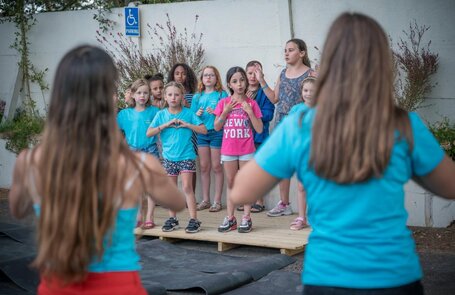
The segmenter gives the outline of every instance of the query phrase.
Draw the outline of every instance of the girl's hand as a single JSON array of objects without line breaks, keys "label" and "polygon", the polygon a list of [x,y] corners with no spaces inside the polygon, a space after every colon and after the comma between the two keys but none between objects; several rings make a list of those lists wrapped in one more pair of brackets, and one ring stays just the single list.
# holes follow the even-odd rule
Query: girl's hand
[{"label": "girl's hand", "polygon": [[226,113],[227,114],[231,112],[238,103],[239,102],[236,102],[232,100],[228,103],[224,102],[224,108],[223,113]]},{"label": "girl's hand", "polygon": [[196,113],[197,116],[201,116],[203,114],[204,110],[201,106]]},{"label": "girl's hand", "polygon": [[242,101],[242,106],[243,110],[249,114],[253,113],[252,112],[252,108],[250,104],[248,102],[244,101],[243,103]]},{"label": "girl's hand", "polygon": [[209,114],[213,114],[214,112],[214,111],[211,107],[207,107],[206,110],[207,113]]},{"label": "girl's hand", "polygon": [[173,126],[177,127],[178,123],[178,120],[175,118],[169,121],[165,124],[165,127],[169,127]]},{"label": "girl's hand", "polygon": [[189,126],[190,124],[184,121],[179,119],[179,120],[176,119],[177,128],[189,128]]},{"label": "girl's hand", "polygon": [[256,63],[255,65],[255,69],[254,71],[256,78],[259,82],[263,82],[264,80],[264,76],[263,71],[260,65]]}]

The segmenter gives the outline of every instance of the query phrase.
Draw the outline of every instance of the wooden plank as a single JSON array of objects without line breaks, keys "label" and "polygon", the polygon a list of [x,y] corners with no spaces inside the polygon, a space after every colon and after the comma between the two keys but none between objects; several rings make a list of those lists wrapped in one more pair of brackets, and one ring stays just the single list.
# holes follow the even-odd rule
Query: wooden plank
[{"label": "wooden plank", "polygon": [[221,252],[227,251],[231,249],[239,247],[241,245],[236,244],[220,242],[218,242],[218,251]]},{"label": "wooden plank", "polygon": [[[145,230],[136,229],[135,233],[139,235],[156,236],[163,240],[173,241],[180,240],[189,240],[215,242],[218,246],[218,251],[226,251],[234,247],[243,245],[273,248],[279,249],[283,253],[287,255],[294,255],[303,251],[308,239],[311,229],[307,228],[299,231],[293,231],[289,229],[289,225],[297,215],[278,217],[268,217],[264,212],[256,214],[250,214],[253,221],[253,230],[249,233],[239,233],[235,231],[224,233],[219,233],[217,229],[222,220],[226,214],[225,209],[220,212],[212,213],[207,210],[202,211],[198,211],[198,218],[202,223],[200,232],[191,234],[185,232],[186,220],[189,220],[188,212],[182,212],[178,214],[180,225],[180,229],[170,232],[162,232],[161,226],[168,217],[168,211],[160,207],[157,207],[154,214],[155,218],[156,228]],[[237,220],[241,219],[241,212],[236,212]]]}]

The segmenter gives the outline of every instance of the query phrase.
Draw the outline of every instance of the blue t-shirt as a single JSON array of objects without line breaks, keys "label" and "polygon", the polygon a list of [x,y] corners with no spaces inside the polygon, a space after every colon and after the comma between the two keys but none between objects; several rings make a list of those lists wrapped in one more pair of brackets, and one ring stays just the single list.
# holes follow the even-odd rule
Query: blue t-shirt
[{"label": "blue t-shirt", "polygon": [[270,174],[278,178],[289,179],[296,172],[307,193],[308,216],[312,229],[306,249],[302,282],[309,285],[330,286],[352,288],[387,288],[403,285],[418,280],[423,276],[412,236],[406,225],[408,215],[404,206],[404,184],[414,175],[422,176],[428,174],[442,161],[444,154],[437,141],[415,113],[409,113],[413,137],[414,147],[411,152],[405,139],[397,138],[392,151],[390,161],[382,177],[355,184],[341,184],[319,177],[309,165],[311,145],[311,130],[316,110],[310,109],[291,114],[280,124],[255,156],[257,164]]},{"label": "blue t-shirt", "polygon": [[138,150],[145,149],[156,143],[155,137],[147,137],[146,132],[150,124],[159,110],[158,108],[153,106],[149,106],[143,111],[139,112],[132,108],[127,108],[120,111],[117,116],[117,122],[121,130],[123,130],[127,142],[130,147]]},{"label": "blue t-shirt", "polygon": [[215,115],[207,113],[206,109],[209,107],[214,111],[219,101],[223,98],[228,96],[225,91],[220,92],[218,91],[214,91],[208,94],[204,92],[195,94],[192,99],[191,109],[195,114],[201,107],[205,111],[199,117],[202,121],[208,130],[214,130],[214,125]]},{"label": "blue t-shirt", "polygon": [[[163,158],[172,161],[193,160],[197,158],[191,140],[193,131],[188,128],[180,128],[177,126],[172,126],[162,130],[160,135],[163,151]],[[201,125],[202,122],[190,109],[183,107],[181,112],[177,114],[171,114],[167,108],[159,111],[150,125],[150,127],[155,128],[174,119],[178,119],[194,125]]]}]

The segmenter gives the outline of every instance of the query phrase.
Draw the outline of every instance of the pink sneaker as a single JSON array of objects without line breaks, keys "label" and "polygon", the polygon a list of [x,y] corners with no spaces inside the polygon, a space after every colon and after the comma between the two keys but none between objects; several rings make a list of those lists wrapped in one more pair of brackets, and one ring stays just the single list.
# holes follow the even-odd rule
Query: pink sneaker
[{"label": "pink sneaker", "polygon": [[308,225],[305,218],[301,217],[297,217],[291,224],[290,229],[293,230],[300,230],[305,228],[309,226]]}]

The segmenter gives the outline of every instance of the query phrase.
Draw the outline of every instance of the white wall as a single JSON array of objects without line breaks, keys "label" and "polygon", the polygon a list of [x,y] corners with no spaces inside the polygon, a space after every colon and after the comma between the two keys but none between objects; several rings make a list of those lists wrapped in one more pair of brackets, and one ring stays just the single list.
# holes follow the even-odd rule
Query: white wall
[{"label": "white wall", "polygon": [[[455,74],[455,57],[452,53],[455,48],[455,19],[453,15],[455,8],[455,1],[447,0],[426,1],[422,0],[403,0],[399,1],[385,0],[372,1],[352,0],[341,1],[337,0],[316,1],[304,0],[220,0],[216,1],[201,1],[170,4],[140,5],[142,32],[141,42],[144,53],[153,49],[153,44],[146,31],[146,24],[165,23],[167,12],[178,31],[183,32],[183,28],[193,31],[195,14],[200,16],[194,31],[204,34],[202,41],[206,50],[206,64],[215,65],[220,71],[223,79],[228,68],[235,65],[245,66],[250,59],[257,59],[263,63],[266,79],[273,86],[280,71],[284,65],[283,50],[286,41],[291,38],[291,34],[288,5],[291,1],[294,25],[295,37],[304,39],[308,45],[310,60],[319,59],[319,54],[313,47],[322,48],[325,36],[332,21],[343,11],[358,11],[372,16],[379,22],[395,42],[403,36],[402,30],[407,29],[410,21],[416,19],[419,25],[432,26],[424,37],[432,41],[432,50],[439,53],[441,67],[433,79],[439,83],[430,94],[427,102],[430,106],[419,111],[425,119],[431,121],[440,120],[440,116],[447,116],[455,122],[455,84],[451,82]],[[101,46],[96,40],[97,21],[93,20],[93,11],[70,11],[55,13],[44,13],[37,15],[37,23],[30,32],[31,52],[32,62],[40,69],[49,68],[46,78],[51,87],[56,67],[60,59],[70,48],[83,43],[93,44]],[[0,99],[6,100],[8,110],[16,81],[18,56],[9,46],[14,40],[14,25],[8,23],[0,24]],[[12,163],[10,154],[0,151],[0,187],[9,187],[11,182]],[[114,30],[123,32],[123,9],[114,9],[109,18],[117,22]],[[44,105],[48,101],[49,91],[42,95],[38,87],[34,86],[32,90],[40,109],[44,109]],[[424,206],[424,198],[408,201],[409,207],[418,216]],[[266,205],[270,208],[280,199],[276,188],[266,200]],[[291,187],[291,200],[293,208],[297,210],[295,178]],[[441,211],[454,215],[455,205],[443,205]],[[439,211],[434,215],[442,215]],[[197,196],[201,196],[198,189]]]}]

